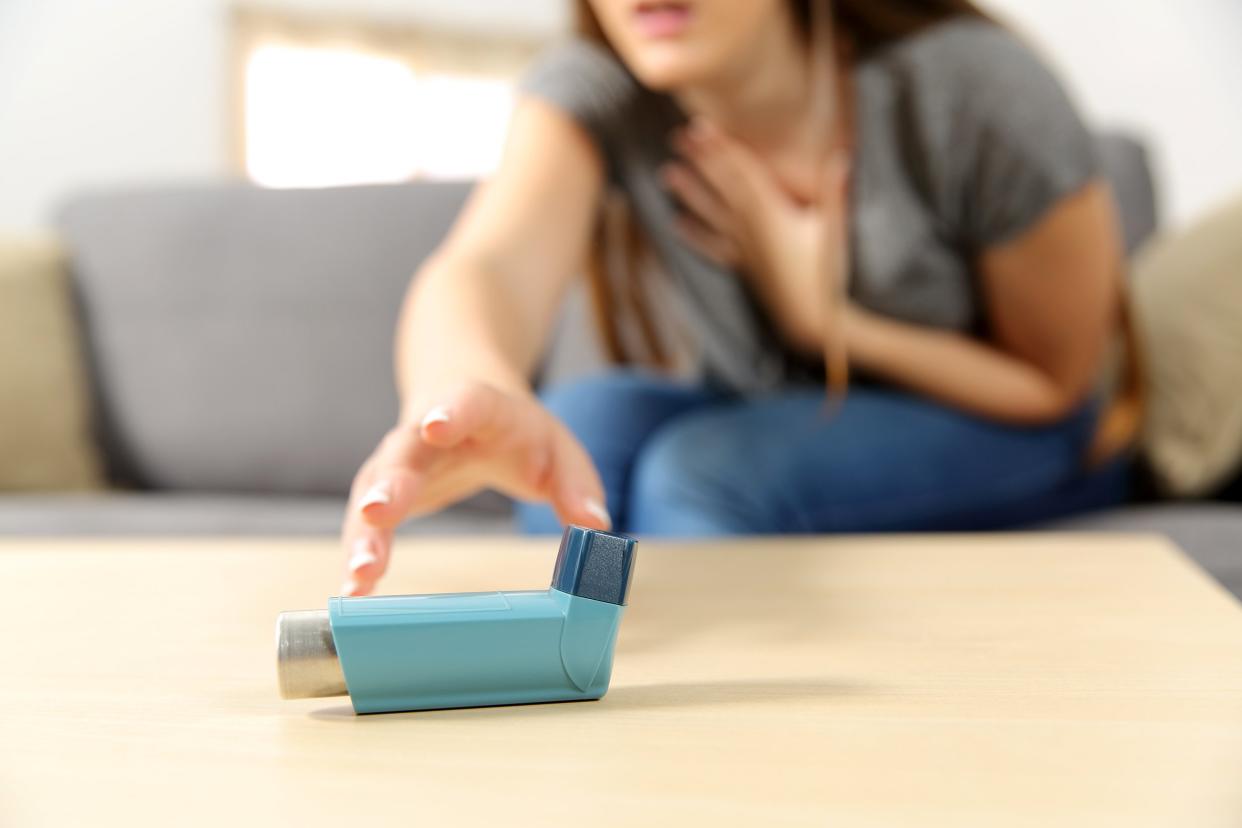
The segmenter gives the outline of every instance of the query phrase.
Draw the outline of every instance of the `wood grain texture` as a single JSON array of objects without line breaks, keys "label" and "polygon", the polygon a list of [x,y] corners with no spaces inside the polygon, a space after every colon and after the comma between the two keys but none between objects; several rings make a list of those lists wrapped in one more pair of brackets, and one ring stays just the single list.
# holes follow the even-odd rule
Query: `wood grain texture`
[{"label": "wood grain texture", "polygon": [[[1039,536],[770,540],[701,544],[643,543],[609,693],[597,702],[354,717],[345,699],[280,701],[275,686],[273,627],[279,610],[323,607],[340,571],[335,543],[303,540],[0,541],[4,649],[0,656],[0,826],[267,825],[544,825],[1121,826],[1242,826],[1242,608],[1163,540],[1147,536]],[[539,588],[547,584],[556,545],[550,540],[406,540],[384,587],[393,593]]]}]

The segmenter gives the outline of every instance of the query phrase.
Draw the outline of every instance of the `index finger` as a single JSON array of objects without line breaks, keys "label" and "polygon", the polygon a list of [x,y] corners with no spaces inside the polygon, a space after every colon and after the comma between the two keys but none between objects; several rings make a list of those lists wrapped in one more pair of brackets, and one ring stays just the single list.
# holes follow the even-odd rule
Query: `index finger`
[{"label": "index finger", "polygon": [[416,426],[404,424],[393,429],[385,436],[370,463],[372,469],[364,489],[361,485],[363,478],[358,479],[351,494],[349,509],[370,525],[384,527],[396,526],[408,516],[414,504],[423,479],[432,471],[432,467],[440,452],[423,441]]}]

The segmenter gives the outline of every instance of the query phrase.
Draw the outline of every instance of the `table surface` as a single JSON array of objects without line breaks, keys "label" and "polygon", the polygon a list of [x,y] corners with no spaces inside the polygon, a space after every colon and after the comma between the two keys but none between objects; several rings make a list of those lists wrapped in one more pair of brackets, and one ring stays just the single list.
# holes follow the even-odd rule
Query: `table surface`
[{"label": "table surface", "polygon": [[[602,701],[355,717],[345,699],[281,701],[276,694],[273,630],[278,611],[323,607],[339,573],[336,544],[319,540],[0,541],[4,651],[0,660],[0,826],[334,824],[363,819],[379,825],[600,825],[1067,826],[1242,826],[1242,608],[1165,541],[1147,536],[1036,536],[823,538],[641,545],[630,607],[623,621],[610,693]],[[408,539],[384,587],[392,593],[544,588],[556,550],[551,539]]]}]

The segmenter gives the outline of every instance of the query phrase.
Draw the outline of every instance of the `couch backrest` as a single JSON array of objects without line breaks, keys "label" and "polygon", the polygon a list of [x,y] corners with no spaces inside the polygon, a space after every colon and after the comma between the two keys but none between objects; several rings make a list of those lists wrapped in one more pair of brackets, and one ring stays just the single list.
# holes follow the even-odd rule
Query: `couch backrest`
[{"label": "couch backrest", "polygon": [[77,198],[62,211],[59,226],[68,243],[94,380],[99,438],[115,480],[151,488],[300,493],[345,492],[354,472],[396,416],[391,343],[399,306],[413,272],[444,235],[468,193],[467,183],[275,191],[236,183],[99,194]]},{"label": "couch backrest", "polygon": [[[238,184],[136,190],[79,197],[62,210],[60,227],[69,247],[94,382],[98,436],[114,481],[158,489],[340,494],[346,491],[355,471],[396,416],[391,337],[408,279],[444,236],[470,189],[467,183],[422,183],[405,185],[274,191]],[[1101,142],[1105,168],[1120,198],[1128,246],[1132,250],[1155,229],[1155,203],[1145,153],[1137,142],[1112,136]],[[597,369],[601,361],[581,296],[576,296],[561,319],[543,375],[555,381]]]}]

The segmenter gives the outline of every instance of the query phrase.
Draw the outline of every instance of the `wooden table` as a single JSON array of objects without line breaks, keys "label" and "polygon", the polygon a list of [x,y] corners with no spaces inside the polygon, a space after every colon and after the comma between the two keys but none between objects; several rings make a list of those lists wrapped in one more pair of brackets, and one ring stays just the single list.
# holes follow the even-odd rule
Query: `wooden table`
[{"label": "wooden table", "polygon": [[[692,545],[644,543],[618,649],[611,692],[599,702],[355,717],[345,699],[280,701],[275,685],[273,627],[279,610],[322,607],[338,576],[338,551],[329,541],[2,541],[0,547],[4,643],[0,658],[0,826],[213,825],[522,825],[1113,826],[1242,827],[1242,608],[1166,542],[1148,536],[760,540]],[[545,540],[408,540],[385,587],[394,592],[540,588],[547,584],[556,544]]]}]

